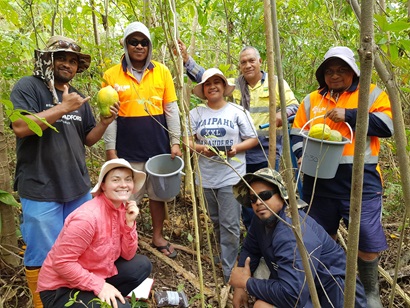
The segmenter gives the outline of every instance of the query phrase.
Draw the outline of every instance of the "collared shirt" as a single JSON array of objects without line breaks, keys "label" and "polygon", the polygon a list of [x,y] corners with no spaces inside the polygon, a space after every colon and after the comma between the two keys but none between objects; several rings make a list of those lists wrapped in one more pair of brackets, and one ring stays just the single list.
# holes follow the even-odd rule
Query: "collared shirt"
[{"label": "collared shirt", "polygon": [[[259,128],[260,125],[269,123],[269,87],[268,74],[262,70],[262,79],[258,81],[254,87],[248,86],[250,97],[250,106],[249,111],[256,127]],[[287,108],[287,115],[288,117],[296,113],[299,104],[294,95],[287,82],[283,79],[284,85],[286,106],[291,108]],[[280,110],[279,87],[278,88],[277,76],[275,76],[275,86],[276,108],[275,113]],[[241,91],[237,87],[233,92],[234,102],[240,104],[241,100]],[[268,130],[258,130],[258,136],[268,136]],[[235,83],[235,79],[231,78],[228,81]]]},{"label": "collared shirt", "polygon": [[[303,101],[296,115],[291,132],[292,149],[298,159],[302,156],[303,142],[303,138],[300,134],[301,129],[307,121],[316,117],[320,117],[308,124],[311,126],[319,122],[323,123],[323,117],[326,111],[336,108],[345,108],[345,122],[336,123],[326,118],[326,123],[332,129],[338,130],[345,137],[353,141],[345,145],[344,149],[336,175],[333,179],[318,179],[316,185],[315,195],[325,197],[345,199],[350,199],[351,180],[353,165],[356,119],[358,103],[359,87],[357,81],[345,92],[338,97],[337,102],[326,89],[320,89],[309,94]],[[380,138],[392,136],[394,131],[393,126],[390,102],[386,92],[383,91],[374,84],[370,86],[370,93],[368,105],[369,113],[369,123],[366,143],[364,173],[363,188],[363,199],[368,200],[382,193],[382,181],[378,164],[378,157],[380,149]],[[314,184],[314,178],[305,174],[304,178],[303,195],[309,197],[312,193]],[[353,135],[352,137],[346,122],[353,130]],[[309,125],[305,129],[309,130]]]},{"label": "collared shirt", "polygon": [[[166,129],[167,123],[164,111],[165,105],[176,101],[177,98],[174,85],[170,71],[166,66],[158,62],[152,60],[144,72],[140,83],[127,69],[126,62],[123,57],[122,63],[115,66],[106,71],[103,78],[105,81],[102,86],[110,85],[118,91],[120,102],[120,108],[117,120],[116,147],[118,157],[123,158],[131,162],[146,162],[149,158],[153,156],[170,152],[170,144],[169,135]],[[154,143],[152,138],[156,138]]]},{"label": "collared shirt", "polygon": [[[282,209],[278,214],[280,218],[274,228],[268,228],[257,216],[252,220],[239,257],[238,266],[244,266],[246,258],[250,257],[250,267],[252,274],[256,269],[262,256],[270,271],[270,277],[266,279],[260,279],[252,277],[247,280],[246,287],[249,294],[276,307],[313,307],[309,292],[302,260],[297,245],[295,234],[289,226],[292,225],[292,219],[286,215],[286,210]],[[344,285],[339,284],[344,282],[346,266],[346,255],[342,248],[328,235],[326,231],[302,210],[299,210],[299,216],[303,238],[303,243],[310,257],[313,276],[317,290],[324,288],[324,292],[318,292],[319,300],[323,306],[330,305],[329,300],[336,307],[342,307]],[[365,294],[361,284],[356,293],[356,307],[365,307]]]},{"label": "collared shirt", "polygon": [[106,278],[114,276],[118,273],[114,263],[120,256],[128,261],[135,256],[138,246],[138,238],[135,222],[133,227],[127,226],[125,218],[125,208],[123,204],[118,209],[101,193],[93,199],[85,203],[67,217],[63,228],[60,234],[42,266],[39,276],[37,291],[54,290],[64,287],[86,291],[93,291],[95,295],[100,293]]}]

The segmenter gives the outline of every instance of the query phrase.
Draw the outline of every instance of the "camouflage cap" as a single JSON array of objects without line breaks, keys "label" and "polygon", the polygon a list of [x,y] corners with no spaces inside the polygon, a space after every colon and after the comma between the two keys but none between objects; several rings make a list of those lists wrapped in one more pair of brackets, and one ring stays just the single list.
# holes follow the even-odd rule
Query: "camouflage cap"
[{"label": "camouflage cap", "polygon": [[81,48],[73,39],[59,35],[55,35],[50,38],[47,43],[45,49],[39,52],[45,53],[68,52],[77,54],[79,61],[77,73],[81,73],[89,68],[91,61],[91,56],[87,54],[81,53]]},{"label": "camouflage cap", "polygon": [[282,178],[279,172],[271,168],[264,168],[252,173],[247,173],[238,183],[233,186],[233,193],[236,200],[241,204],[246,207],[251,207],[249,195],[249,189],[248,185],[256,180],[260,180],[268,182],[275,185],[279,190],[280,194],[283,199],[288,199],[288,194]]}]

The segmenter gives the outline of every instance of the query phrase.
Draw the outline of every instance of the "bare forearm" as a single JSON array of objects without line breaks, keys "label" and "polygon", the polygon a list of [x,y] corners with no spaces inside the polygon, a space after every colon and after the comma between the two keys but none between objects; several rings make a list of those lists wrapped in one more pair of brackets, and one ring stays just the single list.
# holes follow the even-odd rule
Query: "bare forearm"
[{"label": "bare forearm", "polygon": [[85,143],[87,146],[91,146],[101,139],[108,125],[102,122],[100,122],[87,134],[86,138]]},{"label": "bare forearm", "polygon": [[[34,115],[28,115],[25,117],[29,118],[39,125],[43,131],[49,127],[44,123],[46,122],[51,125],[53,124],[65,114],[69,112],[62,103],[51,108],[41,112]],[[22,138],[36,134],[30,128],[25,121],[20,119],[12,123],[12,127],[14,132],[17,137]]]},{"label": "bare forearm", "polygon": [[256,138],[249,138],[240,143],[235,146],[236,150],[236,152],[241,152],[245,151],[254,147],[258,144],[258,139]]}]

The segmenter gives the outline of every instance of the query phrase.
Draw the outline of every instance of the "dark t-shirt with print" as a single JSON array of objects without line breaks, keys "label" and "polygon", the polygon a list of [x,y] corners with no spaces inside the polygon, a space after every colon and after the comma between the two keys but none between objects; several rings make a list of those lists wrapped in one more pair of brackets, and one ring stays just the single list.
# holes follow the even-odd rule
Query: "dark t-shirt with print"
[{"label": "dark t-shirt with print", "polygon": [[[50,128],[45,129],[42,136],[33,135],[22,138],[18,138],[16,143],[17,161],[14,187],[21,197],[37,201],[69,202],[88,193],[91,185],[85,159],[85,150],[84,143],[87,134],[95,127],[96,123],[89,104],[85,103],[78,109],[63,116],[52,125],[57,131]],[[10,97],[15,109],[21,109],[35,114],[54,107],[51,93],[45,84],[41,79],[29,75],[19,80],[14,87]],[[58,100],[62,102],[62,92],[57,89]],[[71,86],[68,92],[76,92],[84,96]]]}]

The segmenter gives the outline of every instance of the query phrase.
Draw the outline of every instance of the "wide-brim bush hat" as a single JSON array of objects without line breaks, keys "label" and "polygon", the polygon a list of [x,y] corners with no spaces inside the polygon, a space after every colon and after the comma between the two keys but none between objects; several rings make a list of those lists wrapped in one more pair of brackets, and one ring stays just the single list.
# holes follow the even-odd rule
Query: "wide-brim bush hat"
[{"label": "wide-brim bush hat", "polygon": [[77,73],[81,73],[89,68],[91,61],[91,56],[87,54],[81,53],[81,48],[73,39],[58,35],[51,37],[48,41],[45,48],[42,52],[54,53],[59,52],[68,52],[75,53],[78,57],[79,61]]},{"label": "wide-brim bush hat", "polygon": [[115,158],[117,159],[112,159],[104,163],[102,167],[99,175],[98,182],[91,191],[91,194],[95,196],[102,192],[101,188],[101,184],[105,177],[108,172],[115,168],[124,167],[129,169],[133,172],[133,176],[134,188],[131,194],[134,194],[140,190],[143,186],[145,182],[146,177],[146,173],[137,170],[133,168],[129,162],[124,159],[120,158]]},{"label": "wide-brim bush hat", "polygon": [[324,75],[324,71],[327,63],[330,59],[338,58],[344,61],[348,65],[349,65],[356,75],[355,77],[358,78],[360,77],[360,71],[355,61],[354,53],[350,48],[342,46],[337,46],[329,49],[326,53],[324,57],[324,61],[320,64],[315,74],[318,82],[319,82],[319,88],[322,88],[326,86]]},{"label": "wide-brim bush hat", "polygon": [[203,84],[210,78],[214,76],[217,76],[223,79],[225,83],[225,89],[223,95],[226,96],[230,96],[235,89],[235,85],[228,82],[227,78],[224,75],[219,69],[215,68],[212,68],[207,70],[203,73],[201,82],[196,85],[193,90],[193,93],[200,98],[205,100],[206,98],[203,91]]},{"label": "wide-brim bush hat", "polygon": [[241,204],[246,207],[251,207],[250,199],[249,194],[250,189],[248,185],[257,180],[260,180],[271,183],[277,187],[282,198],[284,199],[288,199],[288,194],[281,175],[275,170],[271,168],[264,168],[252,173],[246,173],[243,177],[238,183],[233,186],[233,193],[236,200]]}]

